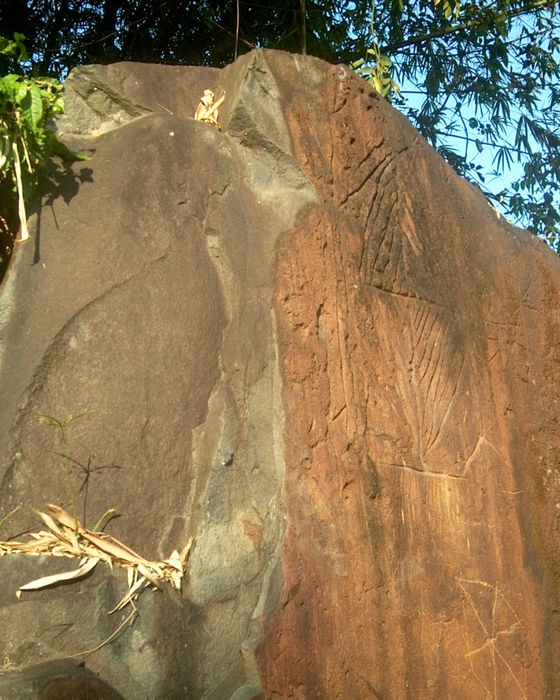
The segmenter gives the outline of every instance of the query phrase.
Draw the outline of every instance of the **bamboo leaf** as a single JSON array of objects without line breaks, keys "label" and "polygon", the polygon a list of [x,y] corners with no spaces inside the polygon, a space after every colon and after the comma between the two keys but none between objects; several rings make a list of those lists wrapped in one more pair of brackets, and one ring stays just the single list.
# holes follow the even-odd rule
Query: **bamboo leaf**
[{"label": "bamboo leaf", "polygon": [[73,530],[80,531],[83,529],[80,524],[78,520],[73,516],[72,516],[63,509],[53,504],[46,504],[49,510],[59,523]]},{"label": "bamboo leaf", "polygon": [[97,532],[103,529],[103,528],[107,523],[113,516],[117,512],[115,508],[111,508],[104,512],[100,517],[95,524],[93,528],[93,532]]},{"label": "bamboo leaf", "polygon": [[17,512],[20,510],[21,506],[21,504],[20,504],[0,519],[0,529],[4,524],[5,522]]},{"label": "bamboo leaf", "polygon": [[150,567],[151,563],[119,541],[106,535],[98,535],[87,530],[82,530],[81,534],[98,548],[114,557],[131,564],[140,565],[146,565]]},{"label": "bamboo leaf", "polygon": [[179,554],[178,550],[174,550],[168,559],[163,562],[168,564],[172,567],[181,572],[183,571],[183,563]]},{"label": "bamboo leaf", "polygon": [[195,537],[191,536],[186,546],[181,550],[180,557],[184,567],[184,564],[185,566],[189,554],[193,543],[194,542],[194,538]]},{"label": "bamboo leaf", "polygon": [[91,571],[97,564],[99,559],[93,558],[89,558],[80,566],[75,570],[43,577],[30,582],[19,587],[19,591],[37,590],[64,582],[81,578]]},{"label": "bamboo leaf", "polygon": [[109,615],[123,608],[139,595],[143,588],[149,585],[149,581],[144,577],[139,577],[113,609],[109,611]]},{"label": "bamboo leaf", "polygon": [[55,418],[44,414],[39,414],[37,418],[37,422],[41,424],[55,426],[59,428],[63,428],[63,424]]},{"label": "bamboo leaf", "polygon": [[47,514],[39,511],[35,511],[36,513],[47,526],[52,531],[58,535],[63,534],[60,528],[53,518]]}]

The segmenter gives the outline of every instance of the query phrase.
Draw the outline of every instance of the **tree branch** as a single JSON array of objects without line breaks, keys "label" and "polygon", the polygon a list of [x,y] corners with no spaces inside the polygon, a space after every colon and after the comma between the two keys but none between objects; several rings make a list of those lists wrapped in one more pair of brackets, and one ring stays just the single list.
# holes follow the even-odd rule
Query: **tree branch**
[{"label": "tree branch", "polygon": [[[416,45],[458,32],[467,29],[474,28],[482,24],[484,19],[479,17],[469,21],[456,25],[446,27],[428,34],[420,34],[400,42],[381,47],[382,53],[388,55],[410,46]],[[551,8],[557,4],[558,0],[536,0],[533,4],[510,12],[505,12],[505,18],[510,19],[534,12],[534,11],[547,6]]]}]

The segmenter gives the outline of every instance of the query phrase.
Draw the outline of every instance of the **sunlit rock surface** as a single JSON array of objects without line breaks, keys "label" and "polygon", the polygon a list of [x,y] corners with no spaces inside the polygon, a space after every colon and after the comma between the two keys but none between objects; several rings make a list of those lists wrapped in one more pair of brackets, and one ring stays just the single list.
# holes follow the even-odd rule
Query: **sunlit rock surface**
[{"label": "sunlit rock surface", "polygon": [[[52,501],[74,512],[90,526],[110,507],[122,514],[106,530],[148,558],[163,559],[195,537],[182,595],[169,590],[143,593],[135,625],[91,655],[129,613],[107,614],[127,590],[125,572],[99,567],[85,580],[15,598],[18,585],[78,562],[16,555],[0,558],[0,696],[6,700],[54,696],[58,687],[129,700],[290,698],[473,699],[558,698],[560,474],[559,470],[560,262],[539,240],[499,219],[480,194],[459,178],[405,121],[347,68],[284,53],[255,51],[225,69],[120,64],[79,68],[67,79],[67,115],[58,127],[72,148],[90,150],[93,157],[64,172],[32,221],[33,239],[17,250],[0,291],[0,517],[23,504],[0,530],[1,540],[39,526],[32,510]],[[205,88],[226,92],[218,130],[191,118]]]}]

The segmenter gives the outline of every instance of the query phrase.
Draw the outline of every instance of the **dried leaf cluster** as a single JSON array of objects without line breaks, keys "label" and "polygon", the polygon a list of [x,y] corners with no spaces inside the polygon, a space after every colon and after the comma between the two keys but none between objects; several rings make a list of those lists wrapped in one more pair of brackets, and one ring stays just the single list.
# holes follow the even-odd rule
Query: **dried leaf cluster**
[{"label": "dried leaf cluster", "polygon": [[212,90],[206,89],[197,106],[194,117],[196,120],[211,124],[220,130],[220,126],[218,121],[219,117],[219,109],[225,100],[225,91],[223,91],[220,97],[216,99],[214,92]]},{"label": "dried leaf cluster", "polygon": [[128,576],[128,591],[111,612],[119,611],[129,604],[136,610],[134,602],[146,587],[159,588],[163,582],[180,591],[188,557],[193,541],[192,536],[181,552],[175,550],[168,559],[156,562],[147,560],[116,539],[105,533],[87,529],[73,516],[57,505],[47,504],[49,513],[37,512],[39,516],[49,529],[30,533],[28,541],[0,541],[0,557],[8,554],[49,555],[80,559],[78,568],[70,571],[43,577],[21,586],[17,592],[18,598],[22,591],[30,591],[81,578],[91,571],[101,560],[112,568],[116,565],[127,570]]}]

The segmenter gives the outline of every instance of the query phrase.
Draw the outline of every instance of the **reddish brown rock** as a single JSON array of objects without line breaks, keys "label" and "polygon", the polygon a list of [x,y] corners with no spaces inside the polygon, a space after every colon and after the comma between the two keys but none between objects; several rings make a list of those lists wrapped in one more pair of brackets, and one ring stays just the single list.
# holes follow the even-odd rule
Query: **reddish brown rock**
[{"label": "reddish brown rock", "polygon": [[[11,633],[0,642],[0,696],[13,700],[72,686],[78,658],[90,683],[109,686],[127,700],[317,698],[553,700],[560,692],[555,656],[559,642],[559,511],[560,261],[542,243],[499,218],[476,190],[458,178],[408,124],[347,68],[284,53],[256,51],[223,70],[121,65],[78,70],[69,82],[69,119],[60,126],[73,146],[92,149],[93,158],[65,175],[43,208],[32,243],[18,249],[0,295],[0,455],[0,518],[20,503],[24,506],[3,526],[2,539],[30,526],[31,509],[49,500],[80,511],[90,523],[109,506],[123,514],[108,530],[149,557],[162,557],[195,536],[184,595],[145,593],[133,628],[92,655],[79,653],[99,645],[119,624],[106,614],[123,594],[124,578],[98,568],[88,580],[14,599],[18,584],[68,566],[68,562],[1,558],[0,625]],[[227,91],[219,131],[191,119],[202,89],[219,85]],[[40,413],[69,424],[64,429],[38,421]]]},{"label": "reddish brown rock", "polygon": [[[280,246],[276,297],[284,390],[286,467],[283,494],[288,524],[281,554],[285,581],[278,611],[273,617],[260,656],[268,696],[318,698],[552,698],[559,694],[555,658],[558,647],[558,520],[559,514],[558,425],[560,261],[534,238],[499,221],[478,192],[458,179],[414,131],[344,68],[307,63],[308,83],[322,73],[321,88],[310,100],[302,91],[284,90],[284,108],[298,162],[321,196],[321,205],[307,211]],[[297,60],[288,63],[273,55],[267,61],[279,85],[292,86],[302,80]]]}]

